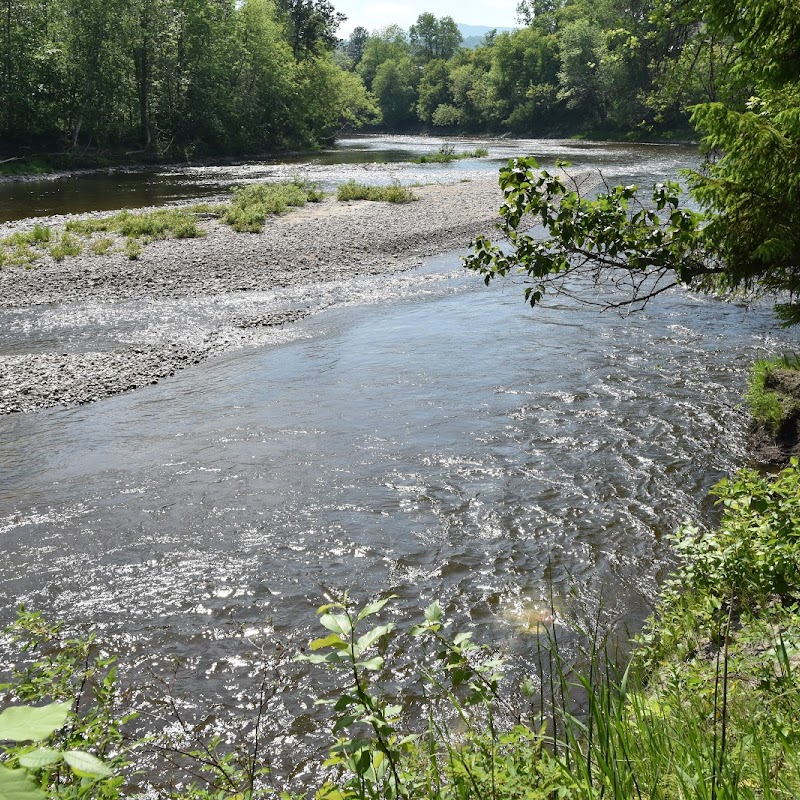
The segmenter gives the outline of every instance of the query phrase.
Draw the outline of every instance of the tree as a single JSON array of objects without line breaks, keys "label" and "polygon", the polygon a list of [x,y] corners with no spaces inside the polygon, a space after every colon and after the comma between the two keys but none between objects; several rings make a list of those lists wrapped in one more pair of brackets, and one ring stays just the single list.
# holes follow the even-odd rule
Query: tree
[{"label": "tree", "polygon": [[447,105],[452,101],[452,97],[449,86],[449,75],[447,63],[440,59],[435,59],[428,62],[424,68],[418,89],[418,100],[416,106],[418,118],[423,122],[430,123],[437,108],[441,105]]},{"label": "tree", "polygon": [[363,27],[357,26],[352,32],[345,46],[345,53],[351,61],[353,68],[357,67],[362,58],[368,37],[368,31]]},{"label": "tree", "polygon": [[374,78],[380,65],[389,59],[398,60],[408,56],[410,51],[405,31],[399,25],[392,25],[375,32],[368,38],[357,70],[368,89],[372,90]]},{"label": "tree", "polygon": [[380,108],[384,123],[391,128],[403,127],[414,120],[414,105],[416,97],[416,83],[418,79],[418,70],[409,57],[405,56],[398,60],[390,59],[383,62],[377,69],[372,87],[372,92],[376,99]]},{"label": "tree", "polygon": [[[526,299],[535,306],[549,291],[564,292],[605,307],[638,306],[677,283],[703,291],[765,291],[784,294],[776,309],[786,324],[800,324],[800,7],[777,0],[712,0],[706,6],[706,25],[715,36],[729,36],[742,53],[738,68],[757,88],[744,112],[717,102],[694,106],[692,119],[708,152],[722,154],[703,171],[690,175],[691,193],[704,210],[703,214],[680,207],[677,184],[656,187],[651,204],[641,201],[634,187],[615,187],[590,200],[560,177],[536,170],[533,162],[515,161],[500,175],[505,197],[502,228],[514,248],[507,254],[483,236],[477,239],[465,265],[483,275],[487,283],[518,268],[533,282],[526,290]],[[588,275],[594,283],[625,288],[624,297],[589,297],[574,280],[576,275]],[[551,238],[541,241],[519,230],[527,214],[539,218]]]},{"label": "tree", "polygon": [[340,24],[346,20],[346,15],[336,11],[329,0],[278,0],[278,8],[283,13],[287,26],[289,43],[296,59],[325,50],[332,50],[337,45],[336,30]]},{"label": "tree", "polygon": [[433,14],[426,12],[419,16],[416,23],[409,28],[409,39],[413,53],[418,60],[424,64],[433,59],[447,60],[453,56],[464,39],[452,17],[448,16],[437,19]]}]

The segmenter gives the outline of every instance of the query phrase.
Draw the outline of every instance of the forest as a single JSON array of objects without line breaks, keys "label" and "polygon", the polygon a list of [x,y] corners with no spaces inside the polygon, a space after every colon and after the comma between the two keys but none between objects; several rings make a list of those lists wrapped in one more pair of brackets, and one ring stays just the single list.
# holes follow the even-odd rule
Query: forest
[{"label": "forest", "polygon": [[719,101],[740,109],[752,90],[736,68],[739,51],[731,38],[718,35],[704,24],[702,9],[692,1],[666,5],[652,0],[587,2],[583,0],[524,0],[519,7],[519,28],[513,32],[489,33],[478,47],[466,48],[454,19],[424,13],[408,31],[394,24],[371,33],[358,26],[345,41],[336,37],[344,18],[328,0],[64,0],[5,0],[0,22],[0,153],[9,159],[35,155],[108,153],[176,161],[211,155],[259,153],[319,146],[345,130],[363,127],[393,131],[479,132],[569,136],[581,135],[634,138],[692,137],[687,109],[694,104]]}]

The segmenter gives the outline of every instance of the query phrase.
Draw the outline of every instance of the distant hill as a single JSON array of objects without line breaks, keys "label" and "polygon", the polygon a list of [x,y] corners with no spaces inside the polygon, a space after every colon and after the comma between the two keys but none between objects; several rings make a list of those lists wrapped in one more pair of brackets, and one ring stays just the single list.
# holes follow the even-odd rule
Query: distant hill
[{"label": "distant hill", "polygon": [[497,30],[498,33],[511,31],[516,29],[509,27],[497,27],[477,25],[470,25],[458,23],[458,27],[463,37],[462,45],[469,49],[474,49],[483,43],[485,35],[492,30]]}]

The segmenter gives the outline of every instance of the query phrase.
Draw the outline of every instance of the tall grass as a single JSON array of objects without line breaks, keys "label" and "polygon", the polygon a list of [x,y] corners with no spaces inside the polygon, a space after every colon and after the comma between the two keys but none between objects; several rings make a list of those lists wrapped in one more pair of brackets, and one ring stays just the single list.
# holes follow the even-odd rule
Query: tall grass
[{"label": "tall grass", "polygon": [[47,252],[52,238],[52,232],[50,228],[37,224],[30,232],[16,232],[7,237],[0,239],[0,268],[4,265],[29,267]]},{"label": "tall grass", "polygon": [[770,386],[775,371],[779,369],[800,370],[800,359],[795,355],[783,355],[775,357],[757,360],[753,365],[749,379],[747,392],[745,396],[751,411],[753,418],[756,422],[765,426],[773,432],[777,432],[781,426],[788,410],[777,393]]},{"label": "tall grass", "polygon": [[252,184],[235,187],[231,204],[221,215],[221,220],[232,227],[235,231],[255,233],[261,232],[268,216],[282,213],[291,207],[302,207],[308,202],[317,202],[324,197],[317,185],[299,179],[292,182]]},{"label": "tall grass", "polygon": [[88,236],[102,232],[114,233],[127,238],[141,239],[146,242],[170,238],[184,239],[203,236],[204,232],[199,228],[195,215],[186,210],[169,208],[139,213],[126,211],[107,217],[92,219],[72,220],[66,223],[66,230]]},{"label": "tall grass", "polygon": [[458,160],[488,157],[487,148],[477,148],[471,151],[464,151],[457,153],[452,146],[444,145],[436,152],[423,155],[412,159],[412,163],[424,164],[431,163],[447,163]]},{"label": "tall grass", "polygon": [[339,186],[337,190],[337,200],[342,201],[350,201],[363,200],[396,203],[406,203],[414,201],[416,197],[410,189],[396,181],[386,186],[372,186],[358,183],[353,179]]}]

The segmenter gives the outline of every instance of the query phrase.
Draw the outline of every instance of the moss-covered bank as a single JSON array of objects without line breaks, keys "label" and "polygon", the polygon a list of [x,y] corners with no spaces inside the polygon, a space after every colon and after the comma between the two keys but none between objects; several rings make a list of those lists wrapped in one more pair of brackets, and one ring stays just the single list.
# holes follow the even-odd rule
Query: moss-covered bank
[{"label": "moss-covered bank", "polygon": [[753,462],[766,466],[785,466],[792,457],[800,456],[800,358],[784,356],[758,360],[753,367],[747,396],[752,416],[748,443]]}]

